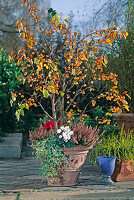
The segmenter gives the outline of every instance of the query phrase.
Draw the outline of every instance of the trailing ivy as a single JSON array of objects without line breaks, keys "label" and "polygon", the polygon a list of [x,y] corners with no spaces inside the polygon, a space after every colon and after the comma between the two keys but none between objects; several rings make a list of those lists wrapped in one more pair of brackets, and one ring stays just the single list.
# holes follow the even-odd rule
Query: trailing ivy
[{"label": "trailing ivy", "polygon": [[67,167],[68,165],[68,161],[71,161],[70,158],[65,155],[62,149],[57,142],[57,137],[53,136],[55,135],[51,135],[45,139],[40,141],[36,141],[36,143],[31,146],[35,149],[37,149],[36,150],[35,154],[38,159],[40,159],[41,163],[41,174],[42,176],[48,178],[46,177],[50,177],[52,178],[52,182],[55,181],[56,176],[57,176],[62,173],[62,171],[63,167]]}]

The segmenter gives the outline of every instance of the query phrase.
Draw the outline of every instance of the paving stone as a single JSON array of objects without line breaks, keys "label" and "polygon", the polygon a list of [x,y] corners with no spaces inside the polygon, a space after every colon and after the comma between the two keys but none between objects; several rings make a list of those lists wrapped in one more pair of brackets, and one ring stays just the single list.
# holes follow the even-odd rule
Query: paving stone
[{"label": "paving stone", "polygon": [[17,198],[16,194],[9,194],[5,193],[7,194],[0,194],[0,200],[16,200],[16,196]]},{"label": "paving stone", "polygon": [[8,159],[15,158],[20,158],[22,146],[22,142],[23,138],[22,137],[22,133],[11,133],[6,136],[8,137],[3,137],[2,140],[2,142],[0,142],[0,158],[4,158]]},{"label": "paving stone", "polygon": [[98,190],[89,190],[91,191],[84,190],[78,189],[80,190],[75,190],[69,191],[71,190],[61,191],[53,191],[49,190],[44,192],[21,192],[20,195],[20,200],[35,200],[58,199],[56,200],[61,199],[84,199],[82,200],[89,199],[123,199],[127,200],[129,198],[133,199],[134,192],[132,195],[131,191],[128,190],[128,191],[121,190],[116,192],[115,190],[110,191],[106,192],[107,191],[102,190],[98,192]]}]

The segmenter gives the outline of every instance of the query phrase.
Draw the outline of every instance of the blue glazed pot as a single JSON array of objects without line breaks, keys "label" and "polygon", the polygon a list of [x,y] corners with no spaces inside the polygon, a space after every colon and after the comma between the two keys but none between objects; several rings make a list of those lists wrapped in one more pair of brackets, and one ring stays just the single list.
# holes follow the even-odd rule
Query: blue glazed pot
[{"label": "blue glazed pot", "polygon": [[104,179],[102,180],[102,184],[113,184],[115,183],[111,180],[110,176],[113,174],[115,166],[115,162],[117,157],[107,156],[98,156],[97,159],[98,157],[101,172],[104,176]]}]

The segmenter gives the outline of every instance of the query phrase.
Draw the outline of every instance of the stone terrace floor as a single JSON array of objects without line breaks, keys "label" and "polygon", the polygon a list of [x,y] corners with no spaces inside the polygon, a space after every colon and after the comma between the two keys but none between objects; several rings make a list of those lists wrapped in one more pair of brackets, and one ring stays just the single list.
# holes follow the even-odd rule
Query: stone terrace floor
[{"label": "stone terrace floor", "polygon": [[[48,187],[46,181],[42,182],[41,183],[42,178],[40,175],[40,166],[39,161],[34,158],[32,154],[32,148],[28,145],[30,144],[27,144],[23,146],[22,159],[7,159],[9,160],[0,159],[0,200],[2,199],[7,200],[8,198],[8,194],[4,199],[4,195],[10,193],[15,194],[12,192],[21,192],[24,196],[29,194],[25,192],[29,192],[31,193],[37,191],[38,195],[42,193],[42,195],[46,194],[43,192],[48,192],[52,191],[51,195],[53,193],[55,197],[56,191],[58,195],[60,191],[60,193],[64,193],[68,190],[71,195],[71,193],[75,195],[78,199],[90,199],[88,198],[87,197],[90,192],[90,196],[91,196],[98,193],[98,194],[101,198],[101,194],[102,196],[109,191],[113,192],[114,195],[114,193],[118,193],[117,197],[118,200],[119,198],[119,193],[121,196],[123,195],[128,198],[124,198],[129,200],[129,196],[132,199],[134,199],[134,181],[124,182],[118,182],[111,186],[101,185],[101,181],[102,177],[101,173],[94,168],[89,162],[87,156],[87,159],[82,167],[82,172],[79,179],[78,185],[71,187]],[[37,199],[61,199],[60,197],[54,198],[40,198],[38,196]],[[86,195],[84,198],[84,196],[80,198],[79,194],[83,195],[84,190]],[[24,198],[24,199],[29,200],[30,198],[26,197],[28,198]],[[32,198],[35,200],[36,198]],[[17,199],[16,197],[15,200]],[[72,199],[74,198],[69,198]],[[93,199],[95,198],[90,198]]]}]

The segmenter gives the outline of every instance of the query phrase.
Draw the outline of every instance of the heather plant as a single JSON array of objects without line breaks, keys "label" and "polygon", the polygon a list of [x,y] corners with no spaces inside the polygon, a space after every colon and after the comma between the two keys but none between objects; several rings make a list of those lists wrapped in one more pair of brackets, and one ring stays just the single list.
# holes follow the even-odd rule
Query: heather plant
[{"label": "heather plant", "polygon": [[[29,136],[31,141],[42,140],[46,138],[52,134],[54,134],[54,121],[48,121],[44,124],[40,123],[42,124],[35,130],[29,132]],[[60,121],[56,124],[59,125],[61,124]]]},{"label": "heather plant", "polygon": [[[14,58],[21,66],[23,76],[21,80],[23,83],[29,90],[25,91],[21,90],[22,91],[12,93],[11,103],[14,101],[18,102],[19,109],[15,113],[19,121],[20,115],[24,115],[24,109],[30,110],[29,109],[34,106],[42,109],[43,112],[54,122],[55,132],[57,132],[57,121],[60,120],[62,125],[67,123],[66,116],[70,109],[79,109],[79,97],[88,93],[89,97],[91,93],[92,98],[84,105],[80,114],[80,117],[87,112],[89,104],[95,107],[97,99],[105,99],[114,103],[108,107],[113,112],[121,112],[121,108],[128,109],[128,105],[125,99],[126,93],[120,95],[117,85],[116,74],[111,72],[107,73],[105,69],[108,61],[105,55],[100,55],[98,50],[102,47],[102,43],[108,45],[112,45],[113,42],[120,34],[115,27],[99,31],[93,31],[81,38],[79,33],[71,31],[71,25],[68,19],[66,17],[63,21],[59,15],[53,8],[49,9],[50,21],[47,30],[40,22],[41,16],[38,16],[35,3],[31,3],[26,0],[24,2],[29,8],[29,13],[33,20],[37,26],[31,30],[28,23],[25,18],[19,19],[16,24],[17,28],[20,32],[20,37],[27,42],[27,48],[23,47],[18,52],[9,54],[9,60]],[[105,89],[96,95],[92,95],[95,88],[96,81],[103,83]],[[55,38],[58,33],[61,37],[60,45],[56,45]],[[38,38],[36,38],[35,30],[44,40],[40,45]],[[127,37],[127,32],[121,32],[121,37]],[[50,101],[49,108],[44,106],[48,102]]]},{"label": "heather plant", "polygon": [[72,129],[74,133],[72,139],[74,143],[78,145],[78,144],[81,145],[89,145],[93,146],[96,142],[101,136],[104,132],[104,130],[99,136],[100,131],[97,127],[93,127],[93,129],[90,125],[89,127],[84,125],[86,124],[84,123],[80,122],[82,123],[77,124],[72,127]]}]

